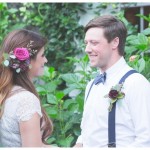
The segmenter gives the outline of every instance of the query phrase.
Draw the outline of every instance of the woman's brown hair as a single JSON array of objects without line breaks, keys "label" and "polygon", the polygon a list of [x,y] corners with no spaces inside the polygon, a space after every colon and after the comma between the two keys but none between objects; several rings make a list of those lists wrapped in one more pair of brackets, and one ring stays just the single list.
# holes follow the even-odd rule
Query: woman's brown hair
[{"label": "woman's brown hair", "polygon": [[[37,33],[34,32],[29,30],[23,29],[19,29],[21,30],[16,30],[9,33],[5,38],[0,49],[0,115],[1,117],[3,113],[3,109],[5,101],[9,95],[11,91],[13,86],[16,85],[20,86],[34,94],[39,100],[40,100],[39,96],[32,82],[29,77],[28,72],[29,74],[29,69],[28,67],[25,71],[18,73],[16,71],[9,67],[5,67],[3,64],[4,59],[3,55],[4,53],[8,53],[8,54],[16,48],[18,47],[22,47],[26,48],[30,41],[33,41],[33,43],[31,47],[30,48],[38,51],[33,55],[29,58],[34,59],[36,59],[37,53],[45,46],[47,42],[46,38],[45,38]],[[41,119],[41,129],[43,132],[42,136],[42,140],[45,144],[46,143],[45,140],[47,137],[51,135],[53,128],[52,122],[48,116],[47,115],[45,111],[41,106],[43,116]]]}]

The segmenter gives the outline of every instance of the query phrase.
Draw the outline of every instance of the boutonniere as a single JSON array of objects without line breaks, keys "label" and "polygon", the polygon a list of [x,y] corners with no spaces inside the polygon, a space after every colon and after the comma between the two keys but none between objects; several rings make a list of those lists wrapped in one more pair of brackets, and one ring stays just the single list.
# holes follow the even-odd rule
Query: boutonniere
[{"label": "boutonniere", "polygon": [[114,86],[110,89],[110,90],[108,94],[103,97],[108,98],[109,98],[110,102],[110,105],[108,109],[110,113],[111,109],[112,111],[113,105],[114,103],[119,100],[125,97],[125,92],[124,94],[121,90],[123,86],[123,84],[118,84]]}]

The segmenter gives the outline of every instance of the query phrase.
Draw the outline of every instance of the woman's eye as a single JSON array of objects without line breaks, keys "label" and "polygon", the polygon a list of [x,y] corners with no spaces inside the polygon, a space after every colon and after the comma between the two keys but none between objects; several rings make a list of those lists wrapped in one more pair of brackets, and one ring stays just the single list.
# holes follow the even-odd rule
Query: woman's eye
[{"label": "woman's eye", "polygon": [[45,54],[43,52],[42,57],[45,57]]}]

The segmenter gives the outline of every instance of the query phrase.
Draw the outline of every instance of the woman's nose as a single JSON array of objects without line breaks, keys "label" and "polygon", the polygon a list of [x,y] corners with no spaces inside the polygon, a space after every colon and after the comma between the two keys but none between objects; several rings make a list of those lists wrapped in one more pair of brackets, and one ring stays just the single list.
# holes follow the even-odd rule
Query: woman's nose
[{"label": "woman's nose", "polygon": [[45,61],[43,62],[47,63],[48,61],[46,57],[45,56]]}]

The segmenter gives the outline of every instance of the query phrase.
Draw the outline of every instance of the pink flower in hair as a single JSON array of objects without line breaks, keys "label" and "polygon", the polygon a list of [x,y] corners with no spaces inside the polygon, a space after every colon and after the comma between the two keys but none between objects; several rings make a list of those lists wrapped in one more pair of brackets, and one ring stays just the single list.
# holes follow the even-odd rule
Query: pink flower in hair
[{"label": "pink flower in hair", "polygon": [[29,52],[27,48],[16,48],[16,50],[15,48],[13,52],[15,56],[18,60],[23,61],[28,59],[30,55],[29,56]]}]

